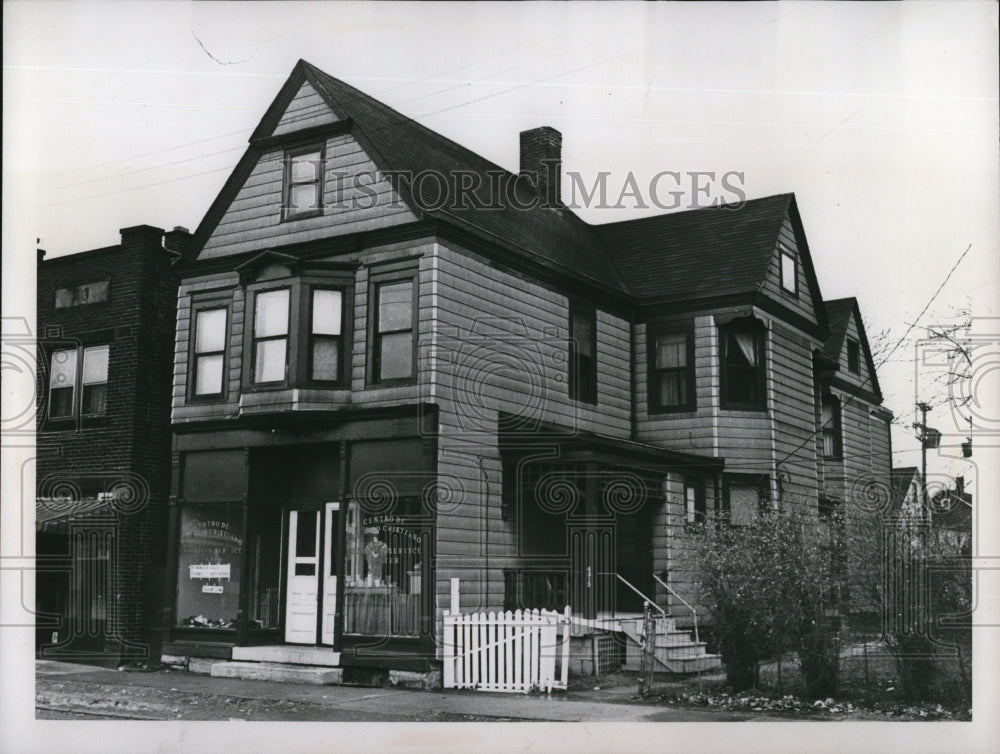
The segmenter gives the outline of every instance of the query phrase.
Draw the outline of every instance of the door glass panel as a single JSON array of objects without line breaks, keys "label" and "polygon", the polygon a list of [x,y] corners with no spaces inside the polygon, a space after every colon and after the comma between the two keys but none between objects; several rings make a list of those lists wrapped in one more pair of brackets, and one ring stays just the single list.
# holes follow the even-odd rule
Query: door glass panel
[{"label": "door glass panel", "polygon": [[296,540],[296,550],[295,555],[298,557],[316,557],[316,521],[318,514],[314,512],[299,511],[297,517]]},{"label": "door glass panel", "polygon": [[316,567],[314,563],[296,563],[295,565],[294,572],[296,576],[314,576],[316,573]]}]

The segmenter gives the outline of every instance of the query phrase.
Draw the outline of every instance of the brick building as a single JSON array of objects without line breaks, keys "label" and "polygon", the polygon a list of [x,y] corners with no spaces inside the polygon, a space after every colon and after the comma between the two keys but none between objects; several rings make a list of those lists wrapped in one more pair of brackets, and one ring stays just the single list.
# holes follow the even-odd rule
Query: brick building
[{"label": "brick building", "polygon": [[41,656],[113,664],[159,656],[159,601],[165,556],[166,494],[169,484],[170,441],[169,410],[172,358],[169,347],[176,316],[176,286],[171,268],[189,235],[183,228],[169,232],[143,225],[121,229],[121,244],[46,260],[39,250],[37,273],[38,378],[37,383],[37,608],[39,612],[36,639]]}]

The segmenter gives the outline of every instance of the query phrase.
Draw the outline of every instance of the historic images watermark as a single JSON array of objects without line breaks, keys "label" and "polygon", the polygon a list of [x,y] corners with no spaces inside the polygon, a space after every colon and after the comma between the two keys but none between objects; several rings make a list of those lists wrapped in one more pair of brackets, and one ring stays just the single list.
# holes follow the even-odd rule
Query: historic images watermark
[{"label": "historic images watermark", "polygon": [[[546,191],[545,186],[559,186],[562,178],[558,161],[543,161],[545,172],[512,174],[499,168],[482,171],[456,169],[451,171],[427,170],[416,172],[405,170],[327,171],[324,211],[371,209],[388,201],[390,207],[403,209],[401,193],[420,211],[459,210],[531,210],[539,207],[549,209],[647,209],[678,210],[718,206],[728,209],[738,209],[747,201],[744,172],[684,171],[662,170],[647,178],[628,171],[620,182],[610,171],[600,171],[588,178],[576,171],[567,172],[564,192]],[[387,180],[399,193],[387,194],[384,190]]]}]

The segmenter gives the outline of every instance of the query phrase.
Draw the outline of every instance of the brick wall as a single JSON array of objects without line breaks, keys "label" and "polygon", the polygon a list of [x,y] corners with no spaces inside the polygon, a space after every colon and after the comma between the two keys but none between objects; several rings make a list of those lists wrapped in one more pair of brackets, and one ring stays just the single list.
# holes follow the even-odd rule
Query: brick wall
[{"label": "brick wall", "polygon": [[[39,262],[37,302],[39,342],[37,483],[39,496],[51,496],[61,491],[88,498],[99,492],[120,492],[120,509],[108,596],[108,635],[140,646],[159,641],[152,612],[147,606],[150,597],[158,598],[165,561],[167,495],[169,491],[170,435],[169,412],[177,286],[170,264],[173,256],[161,248],[162,230],[148,226],[122,229],[120,245]],[[107,411],[103,417],[56,422],[47,419],[48,369],[53,349],[109,344]],[[56,290],[105,280],[109,282],[108,301],[63,308],[55,307]]]}]

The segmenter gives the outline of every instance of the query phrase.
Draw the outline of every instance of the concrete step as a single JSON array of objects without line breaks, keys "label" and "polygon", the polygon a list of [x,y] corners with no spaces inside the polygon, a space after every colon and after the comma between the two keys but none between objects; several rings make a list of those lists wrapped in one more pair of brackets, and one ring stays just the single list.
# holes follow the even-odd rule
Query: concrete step
[{"label": "concrete step", "polygon": [[295,683],[317,685],[338,685],[342,682],[343,670],[339,668],[319,667],[279,663],[232,661],[212,664],[210,673],[211,677]]},{"label": "concrete step", "polygon": [[669,660],[700,656],[705,654],[705,643],[698,643],[691,642],[681,645],[675,645],[664,647],[656,646],[655,653],[657,657],[662,657]]},{"label": "concrete step", "polygon": [[270,645],[268,646],[255,646],[233,647],[232,654],[232,659],[236,661],[263,662],[316,666],[335,667],[339,666],[340,654],[327,647],[287,645]]}]

